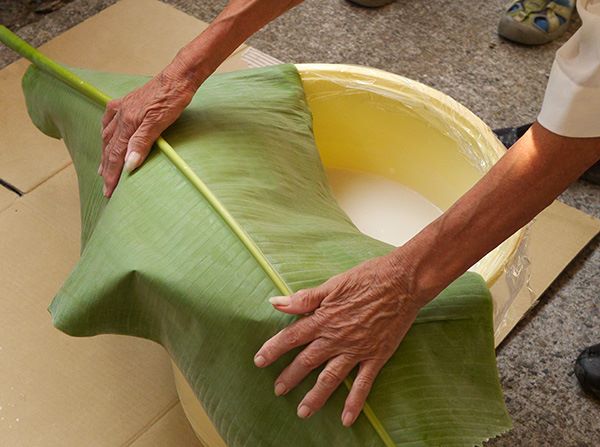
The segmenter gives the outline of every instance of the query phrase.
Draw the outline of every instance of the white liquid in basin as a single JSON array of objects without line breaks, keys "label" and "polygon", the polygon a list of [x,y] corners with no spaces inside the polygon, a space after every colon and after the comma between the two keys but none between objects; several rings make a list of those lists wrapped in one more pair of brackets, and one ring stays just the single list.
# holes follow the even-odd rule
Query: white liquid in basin
[{"label": "white liquid in basin", "polygon": [[415,235],[422,229],[442,214],[441,210],[424,197],[411,189],[397,182],[375,175],[363,172],[338,169],[327,169],[327,175],[336,200],[360,231],[374,238],[398,247],[403,244]]}]

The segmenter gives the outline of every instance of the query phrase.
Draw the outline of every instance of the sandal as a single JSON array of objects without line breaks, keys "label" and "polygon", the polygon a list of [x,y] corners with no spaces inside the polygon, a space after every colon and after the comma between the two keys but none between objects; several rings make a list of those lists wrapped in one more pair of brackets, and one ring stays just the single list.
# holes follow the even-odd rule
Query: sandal
[{"label": "sandal", "polygon": [[547,43],[559,37],[567,30],[575,5],[575,0],[515,0],[510,5],[501,20],[498,27],[498,34],[507,39],[519,43],[529,45],[538,45]]}]

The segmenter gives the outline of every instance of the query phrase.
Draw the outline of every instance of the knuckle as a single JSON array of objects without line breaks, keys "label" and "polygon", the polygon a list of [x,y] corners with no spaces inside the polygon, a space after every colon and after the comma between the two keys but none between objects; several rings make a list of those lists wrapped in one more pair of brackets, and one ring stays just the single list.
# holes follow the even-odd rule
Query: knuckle
[{"label": "knuckle", "polygon": [[117,140],[118,144],[118,151],[120,152],[124,152],[130,139],[130,137],[128,133],[122,133],[118,136]]},{"label": "knuckle", "polygon": [[322,327],[326,326],[329,319],[329,314],[325,308],[319,307],[314,312],[310,317],[310,324],[313,330],[317,330]]},{"label": "knuckle", "polygon": [[304,303],[309,304],[315,299],[319,297],[320,296],[322,292],[322,288],[320,287],[314,287],[316,288],[307,289],[303,289],[298,292],[300,295],[299,299],[300,298]]},{"label": "knuckle", "polygon": [[121,161],[122,157],[123,159],[121,152],[114,148],[109,152],[108,157],[108,162],[112,164],[115,164]]},{"label": "knuckle", "polygon": [[307,301],[308,290],[302,289],[295,293],[293,297],[296,302],[300,304],[305,304]]},{"label": "knuckle", "polygon": [[121,108],[117,114],[114,119],[117,120],[118,126],[121,130],[132,126],[135,121],[135,113],[130,110],[130,108]]},{"label": "knuckle", "polygon": [[121,112],[122,120],[124,124],[128,124],[134,121],[135,121],[135,114],[130,107],[128,108],[124,108]]},{"label": "knuckle", "polygon": [[142,146],[143,147],[150,145],[152,141],[148,135],[144,132],[139,132],[130,138],[130,143],[135,146],[138,147]]},{"label": "knuckle", "polygon": [[167,119],[167,117],[165,111],[160,109],[157,109],[153,108],[155,109],[150,109],[145,115],[144,119],[145,123],[146,121],[151,124],[160,122],[166,119]]},{"label": "knuckle", "polygon": [[302,353],[298,355],[298,364],[305,369],[309,369],[311,370],[315,368],[319,365],[318,358],[317,360],[316,355],[310,352],[302,352]]},{"label": "knuckle", "polygon": [[140,147],[140,146],[144,146],[145,140],[136,135],[134,135],[128,139],[126,144],[130,147],[131,147],[135,148],[136,152]]},{"label": "knuckle", "polygon": [[296,346],[300,341],[300,336],[298,332],[295,328],[289,328],[282,334],[283,336],[284,341],[285,339],[287,345],[292,346]]},{"label": "knuckle", "polygon": [[354,386],[356,387],[358,391],[367,391],[370,389],[373,382],[373,378],[372,377],[367,375],[363,375],[356,378],[353,385]]},{"label": "knuckle", "polygon": [[339,384],[343,380],[338,372],[330,369],[326,369],[321,372],[319,376],[319,380],[323,385],[328,386],[335,386]]},{"label": "knuckle", "polygon": [[125,118],[124,118],[121,123],[121,139],[126,139],[127,136],[131,136],[135,131],[137,126],[135,124],[133,119]]}]

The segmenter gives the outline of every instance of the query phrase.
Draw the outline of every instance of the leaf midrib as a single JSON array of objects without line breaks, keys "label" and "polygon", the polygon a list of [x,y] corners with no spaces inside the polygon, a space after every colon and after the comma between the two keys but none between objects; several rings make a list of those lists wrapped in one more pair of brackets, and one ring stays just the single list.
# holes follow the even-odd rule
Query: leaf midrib
[{"label": "leaf midrib", "polygon": [[[227,225],[247,249],[255,260],[283,295],[292,295],[293,291],[273,266],[260,248],[246,232],[207,186],[161,135],[154,143],[182,174],[201,194],[216,213]],[[0,41],[31,62],[38,68],[105,108],[107,104],[112,98],[94,86],[81,79],[74,73],[46,56],[13,33],[4,26],[0,25]],[[363,412],[386,447],[392,447],[396,445],[375,413],[368,403],[364,403]],[[349,377],[343,381],[349,391],[352,386],[352,381]]]}]

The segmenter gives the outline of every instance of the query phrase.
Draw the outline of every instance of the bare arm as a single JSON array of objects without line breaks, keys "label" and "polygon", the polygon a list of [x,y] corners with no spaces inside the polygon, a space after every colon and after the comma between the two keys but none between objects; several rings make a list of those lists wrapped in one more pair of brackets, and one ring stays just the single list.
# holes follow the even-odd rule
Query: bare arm
[{"label": "bare arm", "polygon": [[303,0],[230,0],[225,8],[209,26],[204,32],[180,50],[174,61],[179,66],[179,70],[191,81],[193,89],[197,89],[208,76],[214,72],[219,65],[243,43],[258,30],[296,5],[300,4]]},{"label": "bare arm", "polygon": [[235,49],[260,28],[303,0],[231,0],[226,7],[204,32],[180,50],[172,62],[146,84],[122,98],[111,101],[108,105],[103,120],[103,138],[102,161],[97,172],[104,177],[104,195],[110,197],[118,183],[123,168],[130,172],[137,168],[148,155],[153,143],[163,131],[175,121],[189,103],[198,88]]},{"label": "bare arm", "polygon": [[[423,295],[422,304],[432,298],[457,277],[532,219],[547,206],[588,168],[600,158],[600,138],[569,138],[560,136],[535,123],[527,132],[483,178],[447,211],[396,252],[399,258],[409,257],[414,267],[415,288]],[[443,262],[431,262],[436,259],[443,259]]]},{"label": "bare arm", "polygon": [[[359,364],[359,371],[346,401],[341,420],[346,427],[353,423],[361,410],[377,374],[394,352],[413,322],[419,309],[468,268],[535,216],[588,167],[600,158],[600,138],[569,138],[557,136],[536,123],[495,166],[490,172],[446,212],[411,240],[387,256],[370,260],[329,280],[317,288],[300,291],[289,297],[272,297],[272,303],[278,311],[300,315],[311,312],[310,316],[300,319],[267,341],[253,359],[258,367],[265,367],[293,348],[305,346],[291,364],[287,366],[275,382],[276,395],[286,394],[305,378],[312,370],[326,364],[313,388],[298,405],[299,417],[309,417],[321,408],[333,392],[355,366]],[[138,167],[149,153],[152,143],[181,113],[197,89],[229,54],[261,27],[301,1],[263,0],[231,0],[225,9],[203,33],[183,48],[165,69],[140,89],[109,104],[103,122],[103,156],[99,172],[105,180],[105,195],[111,196],[124,166],[128,172]]]},{"label": "bare arm", "polygon": [[405,244],[386,256],[370,260],[312,289],[300,291],[289,297],[274,297],[271,302],[279,311],[301,315],[313,311],[311,316],[300,319],[267,341],[257,353],[254,360],[257,366],[265,367],[296,346],[307,346],[274,382],[276,395],[286,394],[308,375],[311,370],[326,364],[312,389],[298,405],[298,417],[309,417],[321,408],[336,388],[356,365],[360,366],[342,413],[342,423],[348,427],[355,421],[365,402],[377,374],[394,352],[413,322],[419,309],[477,261],[529,221],[542,210],[588,167],[600,159],[600,138],[567,138],[552,133],[536,123],[481,180],[440,217]]}]

